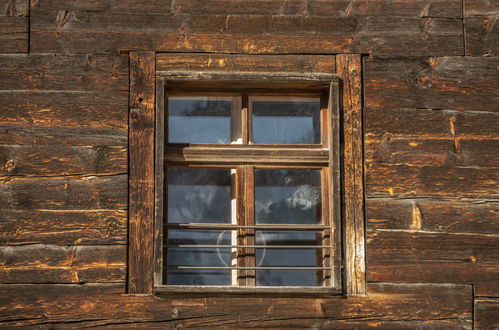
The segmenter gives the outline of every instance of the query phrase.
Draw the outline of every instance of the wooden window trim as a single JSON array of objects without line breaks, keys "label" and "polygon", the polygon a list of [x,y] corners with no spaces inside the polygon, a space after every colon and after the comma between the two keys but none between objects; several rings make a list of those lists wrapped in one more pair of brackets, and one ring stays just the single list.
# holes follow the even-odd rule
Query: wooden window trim
[{"label": "wooden window trim", "polygon": [[[162,240],[155,239],[153,244],[153,238],[161,234],[161,226],[154,225],[154,216],[162,215],[163,182],[162,171],[156,171],[156,176],[154,169],[162,168],[164,146],[162,132],[156,127],[164,127],[165,120],[162,116],[164,104],[164,84],[167,77],[175,77],[175,81],[183,81],[182,89],[189,86],[189,81],[198,80],[225,80],[253,82],[274,81],[290,82],[290,86],[303,85],[299,88],[315,88],[331,81],[339,81],[341,93],[335,95],[342,111],[339,115],[342,119],[335,122],[339,124],[337,135],[343,137],[342,156],[342,194],[332,193],[335,198],[341,198],[342,210],[337,209],[333,212],[342,213],[343,236],[342,276],[343,288],[340,292],[324,287],[296,288],[284,287],[277,290],[275,288],[227,287],[223,290],[205,287],[201,292],[242,293],[264,294],[272,292],[313,294],[329,293],[342,293],[348,295],[364,295],[366,286],[365,271],[365,237],[363,180],[361,78],[360,55],[336,55],[337,74],[321,73],[316,74],[286,73],[247,73],[243,74],[230,72],[155,72],[155,52],[132,51],[130,55],[130,91],[129,162],[130,166],[129,187],[129,214],[128,293],[162,293],[164,289],[154,289],[160,258],[154,254]],[[184,287],[179,288],[169,287],[168,293],[193,293],[191,289]],[[339,145],[330,147],[340,148],[339,139],[331,138],[331,143]],[[255,147],[255,153],[270,152]],[[308,156],[322,157],[320,152]],[[196,155],[196,148],[193,148],[191,157]],[[332,171],[339,172],[340,168],[336,167]],[[156,145],[156,157],[154,157],[154,145]],[[334,262],[341,261],[338,255]],[[341,189],[338,183],[335,189]],[[335,159],[327,159],[331,163]]]}]

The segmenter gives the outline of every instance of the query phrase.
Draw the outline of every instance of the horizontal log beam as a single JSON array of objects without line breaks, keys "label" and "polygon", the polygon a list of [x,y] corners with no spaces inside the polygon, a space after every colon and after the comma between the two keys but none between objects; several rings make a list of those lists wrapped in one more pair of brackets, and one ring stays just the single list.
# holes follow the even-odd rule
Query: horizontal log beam
[{"label": "horizontal log beam", "polygon": [[346,299],[324,298],[320,299],[305,298],[233,297],[228,298],[214,297],[210,299],[191,297],[159,297],[151,295],[122,295],[99,292],[99,288],[64,286],[0,286],[0,294],[5,298],[0,304],[0,321],[2,326],[34,326],[46,323],[57,324],[62,321],[65,326],[98,326],[113,325],[143,327],[149,325],[165,327],[222,327],[239,328],[248,326],[281,328],[300,327],[308,327],[312,324],[321,327],[358,327],[362,328],[375,326],[396,327],[434,326],[446,328],[459,328],[471,326],[472,295],[470,286],[418,284],[414,285],[384,284],[371,284],[368,289],[369,295],[365,297],[350,297]]}]

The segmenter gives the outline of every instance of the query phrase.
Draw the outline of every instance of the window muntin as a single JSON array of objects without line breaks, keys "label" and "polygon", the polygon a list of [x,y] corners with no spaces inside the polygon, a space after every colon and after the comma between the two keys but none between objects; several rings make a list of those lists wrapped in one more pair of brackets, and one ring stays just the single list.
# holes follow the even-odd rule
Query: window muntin
[{"label": "window muntin", "polygon": [[[303,288],[307,292],[314,288],[337,292],[339,288],[338,239],[338,226],[332,223],[340,219],[329,219],[331,205],[330,198],[332,191],[330,162],[328,158],[331,134],[330,86],[319,89],[307,90],[298,89],[288,90],[219,89],[212,92],[199,92],[191,88],[174,88],[172,92],[166,92],[165,103],[169,105],[169,97],[198,98],[232,97],[236,100],[231,111],[231,138],[229,143],[195,142],[189,143],[171,142],[165,144],[165,168],[183,167],[200,169],[217,167],[231,170],[231,219],[214,222],[194,222],[172,223],[165,219],[162,276],[159,286],[166,285],[165,290],[172,289],[182,291],[186,288],[245,288],[257,287],[271,289],[281,287],[297,290]],[[293,136],[284,130],[284,139],[275,141],[253,140],[254,102],[262,102],[268,110],[275,100],[284,110],[286,105],[299,113],[282,111],[282,120],[293,119],[308,121],[308,132],[312,126],[312,139],[304,141],[288,141],[285,136]],[[255,193],[258,189],[256,181],[260,182],[267,172],[283,176],[287,173],[289,177],[281,180],[282,187],[274,187],[275,191],[283,190],[274,202],[285,201],[303,214],[294,219],[269,221],[256,215]],[[213,244],[174,244],[169,238],[169,231],[181,230],[216,231],[221,238]],[[180,253],[188,253],[189,258],[194,259],[209,252],[217,258],[206,257],[203,262],[186,261],[183,265],[178,262]],[[302,173],[315,173],[315,182],[305,182]],[[191,249],[177,253],[177,257],[167,254],[170,249]],[[293,214],[293,210],[282,208],[281,213]],[[314,196],[312,201],[304,202],[305,196]],[[168,109],[165,117],[168,128]],[[277,144],[263,142],[283,142]],[[165,205],[166,214],[169,205]]]}]

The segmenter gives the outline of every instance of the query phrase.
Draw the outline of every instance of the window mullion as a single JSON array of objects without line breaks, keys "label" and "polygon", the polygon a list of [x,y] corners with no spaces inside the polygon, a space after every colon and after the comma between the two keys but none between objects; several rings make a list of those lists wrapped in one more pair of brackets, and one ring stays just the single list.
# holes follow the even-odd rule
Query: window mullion
[{"label": "window mullion", "polygon": [[242,128],[242,143],[246,145],[249,144],[250,119],[249,109],[248,102],[248,94],[246,93],[242,93],[241,98],[242,102],[241,109],[241,122],[240,124]]},{"label": "window mullion", "polygon": [[[244,184],[245,190],[245,204],[246,208],[245,215],[245,226],[255,226],[254,207],[254,167],[250,165],[244,165],[245,173],[245,180]],[[250,267],[256,267],[255,258],[255,248],[245,248],[245,266]],[[246,270],[245,277],[246,280],[245,283],[246,286],[256,286],[256,272],[253,268],[253,270]],[[246,229],[244,237],[245,237],[245,245],[255,245],[255,229]]]}]

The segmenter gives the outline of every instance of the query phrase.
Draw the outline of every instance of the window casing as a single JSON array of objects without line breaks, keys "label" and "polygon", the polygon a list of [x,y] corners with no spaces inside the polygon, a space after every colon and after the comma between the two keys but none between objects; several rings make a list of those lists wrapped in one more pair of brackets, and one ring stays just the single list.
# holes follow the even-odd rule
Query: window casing
[{"label": "window casing", "polygon": [[[324,75],[302,80],[284,75],[270,79],[263,75],[232,78],[210,75],[206,77],[167,77],[159,79],[157,86],[159,103],[156,115],[156,185],[155,292],[268,292],[341,293],[341,257],[340,152],[338,81],[334,75]],[[226,173],[211,183],[220,181],[214,195],[220,196],[226,194],[221,206],[224,215],[209,219],[206,212],[186,212],[186,186],[203,191],[202,185],[196,185],[196,173],[206,181],[210,173]],[[207,98],[231,106],[217,114],[216,108],[211,115],[223,118],[182,118],[182,112],[172,108],[175,102],[206,101]],[[293,118],[293,106],[286,106],[286,100],[304,103],[317,99],[318,111],[305,111],[306,115]],[[269,211],[269,205],[265,205],[273,191],[281,195],[281,209],[274,207],[274,215],[265,220],[261,210]],[[196,134],[213,126],[219,128],[213,133],[195,138],[178,125],[192,126]],[[312,136],[299,136],[302,125],[312,128]],[[190,199],[197,205],[204,203],[199,194]],[[296,134],[287,131],[281,127],[296,127]],[[289,112],[285,118],[277,118],[287,108]],[[281,106],[280,112],[272,110],[276,104]],[[295,214],[302,210],[302,219]],[[269,131],[273,126],[278,132]],[[174,201],[172,196],[180,196]]]}]

